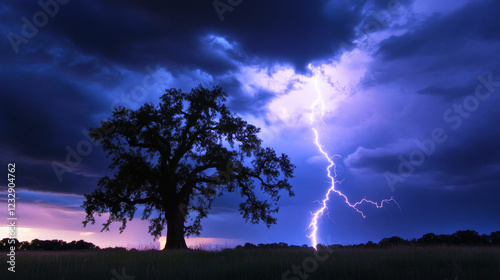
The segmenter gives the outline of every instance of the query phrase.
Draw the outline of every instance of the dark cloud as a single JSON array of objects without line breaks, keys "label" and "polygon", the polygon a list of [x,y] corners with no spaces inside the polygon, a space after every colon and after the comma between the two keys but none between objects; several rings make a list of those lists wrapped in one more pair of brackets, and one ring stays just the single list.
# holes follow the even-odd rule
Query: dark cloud
[{"label": "dark cloud", "polygon": [[[259,90],[251,96],[247,94],[242,93],[242,94],[236,96],[232,94],[231,108],[239,112],[244,113],[250,113],[254,115],[263,115],[265,112],[265,106],[276,96],[275,93],[263,90]],[[232,93],[241,93],[241,89],[237,91],[233,91]]]},{"label": "dark cloud", "polygon": [[417,92],[418,94],[422,94],[436,96],[440,96],[448,100],[451,100],[469,95],[474,93],[477,86],[477,80],[472,82],[465,85],[450,87],[432,86],[428,86],[422,89]]},{"label": "dark cloud", "polygon": [[[0,129],[5,133],[0,140],[0,145],[5,151],[0,157],[3,162],[14,162],[18,164],[18,186],[22,189],[44,190],[43,191],[81,194],[92,185],[88,178],[95,184],[97,174],[101,174],[106,168],[100,148],[90,143],[86,135],[81,131],[97,125],[93,117],[109,107],[107,100],[99,95],[86,90],[73,81],[65,81],[52,75],[58,71],[49,74],[42,72],[23,72],[9,73],[4,71],[1,76],[0,82],[3,86],[2,91],[2,101],[0,105]],[[70,149],[78,155],[79,142],[86,142],[86,145],[80,145],[82,149],[91,148],[90,155],[82,156],[78,160],[70,155],[69,160],[78,164],[75,168],[63,169],[67,171],[62,177],[64,182],[60,182],[52,166],[53,162],[57,162],[67,166],[66,160]],[[71,174],[70,170],[76,174]]]},{"label": "dark cloud", "polygon": [[[401,161],[398,156],[408,159],[411,152],[418,148],[414,140],[422,140],[430,137],[430,132],[435,128],[443,128],[448,137],[446,143],[436,144],[435,152],[425,158],[424,164],[415,167],[415,172],[402,185],[408,186],[414,184],[428,187],[469,186],[486,182],[491,183],[498,180],[498,162],[500,155],[496,146],[500,137],[489,121],[500,117],[494,104],[497,100],[498,87],[488,100],[478,101],[478,109],[471,112],[465,111],[467,116],[456,119],[459,114],[453,106],[464,106],[466,101],[472,102],[477,88],[481,86],[481,93],[487,92],[482,81],[491,74],[494,82],[499,81],[500,59],[495,54],[499,44],[500,35],[499,31],[500,22],[494,12],[500,5],[494,1],[471,1],[459,8],[446,14],[422,15],[413,15],[419,23],[401,35],[393,35],[380,43],[372,64],[362,80],[362,84],[365,89],[382,89],[397,92],[402,92],[401,96],[407,99],[406,104],[401,108],[402,116],[392,123],[391,132],[385,143],[369,146],[370,141],[360,141],[365,144],[352,152],[346,160],[347,166],[374,173],[381,174],[387,171],[397,174]],[[446,120],[443,115],[449,110],[455,121]],[[400,102],[394,100],[387,103]],[[454,128],[454,122],[458,127]]]},{"label": "dark cloud", "polygon": [[[450,123],[442,122],[438,124],[434,123],[435,127],[443,130],[445,142],[441,143],[431,141],[432,135],[430,134],[408,139],[397,144],[371,149],[360,147],[346,158],[345,162],[348,167],[358,169],[368,170],[373,173],[382,174],[389,172],[399,175],[399,167],[405,162],[410,163],[414,169],[411,176],[405,181],[418,182],[424,183],[425,187],[446,187],[450,185],[473,185],[482,182],[494,182],[500,179],[498,162],[500,158],[500,151],[497,146],[500,141],[500,132],[486,120],[500,118],[499,114],[492,104],[498,102],[498,97],[493,97],[488,103],[482,103],[477,111],[470,112],[467,118],[462,119],[462,124],[454,130]],[[408,170],[405,166],[404,173]],[[418,162],[412,161],[411,157]]]},{"label": "dark cloud", "polygon": [[[200,39],[208,35],[220,36],[237,43],[237,50],[244,55],[227,52],[233,59],[247,61],[290,63],[302,70],[310,61],[332,57],[342,42],[350,42],[354,37],[354,27],[360,22],[364,6],[375,3],[378,8],[384,1],[332,1],[324,2],[316,1],[300,4],[284,2],[254,1],[243,1],[230,12],[224,12],[224,21],[220,21],[218,14],[210,1],[72,1],[60,8],[60,10],[39,33],[49,33],[61,39],[67,40],[82,52],[96,57],[100,60],[111,61],[136,68],[148,64],[162,63],[177,71],[186,68],[199,68],[212,73],[220,73],[234,68],[234,64],[215,57],[206,55],[208,43]],[[41,7],[21,1],[10,5],[19,15],[29,18]],[[22,22],[18,21],[17,25],[11,26],[12,32],[20,33]],[[35,37],[32,41],[43,39]]]},{"label": "dark cloud", "polygon": [[13,75],[3,72],[0,81],[4,86],[2,90],[3,94],[3,101],[0,106],[0,115],[2,130],[10,132],[2,138],[2,146],[7,147],[12,154],[42,159],[52,159],[56,150],[59,150],[74,140],[82,137],[80,130],[91,125],[89,117],[97,113],[104,108],[101,101],[91,93],[85,92],[73,85],[52,77],[46,76],[41,73],[34,75],[28,73]]},{"label": "dark cloud", "polygon": [[430,18],[425,20],[413,30],[400,36],[392,36],[380,44],[380,48],[378,53],[388,60],[392,59],[405,58],[417,55],[424,56],[441,55],[463,47],[471,40],[481,40],[493,42],[500,40],[500,20],[497,15],[496,11],[500,10],[500,5],[499,1],[483,0],[471,1],[453,13],[446,15],[435,15]]}]

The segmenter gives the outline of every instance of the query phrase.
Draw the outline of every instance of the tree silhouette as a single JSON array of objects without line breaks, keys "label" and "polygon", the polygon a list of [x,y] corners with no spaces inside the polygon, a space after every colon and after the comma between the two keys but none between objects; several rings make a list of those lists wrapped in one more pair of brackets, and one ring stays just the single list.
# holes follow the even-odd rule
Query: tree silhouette
[{"label": "tree silhouette", "polygon": [[489,240],[493,246],[494,245],[499,246],[500,244],[500,231],[494,231],[496,232],[492,232],[489,236]]},{"label": "tree silhouette", "polygon": [[460,230],[451,235],[452,241],[453,239],[454,244],[463,245],[463,244],[472,245],[479,245],[481,244],[483,240],[482,238],[477,231],[471,230]]},{"label": "tree silhouette", "polygon": [[418,239],[418,243],[422,245],[434,245],[438,243],[437,235],[433,233],[426,233],[428,234],[424,234],[421,238]]},{"label": "tree silhouette", "polygon": [[[137,210],[137,205],[143,205],[142,218],[150,221],[149,233],[157,239],[167,227],[167,248],[186,248],[185,235],[199,235],[201,230],[200,222],[207,214],[215,197],[226,192],[239,191],[244,200],[239,206],[239,210],[245,220],[254,223],[262,221],[269,227],[277,221],[272,215],[278,211],[277,202],[280,198],[279,191],[286,190],[290,196],[294,195],[288,180],[293,176],[294,166],[286,154],[277,155],[273,149],[263,147],[257,135],[260,130],[229,111],[225,104],[227,95],[219,85],[210,90],[198,85],[189,94],[175,89],[170,89],[161,97],[158,107],[148,102],[136,110],[119,107],[115,108],[111,119],[101,122],[100,127],[90,129],[89,136],[95,141],[99,141],[112,162],[109,168],[114,171],[113,177],[105,176],[99,179],[97,188],[90,194],[86,194],[83,206],[87,214],[83,225],[95,223],[94,215],[110,214],[101,231],[108,230],[112,222],[121,222],[120,233],[126,228],[127,221],[131,221]],[[261,192],[272,200],[260,200],[254,189],[259,184]],[[195,217],[185,217],[190,213],[197,213]]]},{"label": "tree silhouette", "polygon": [[3,238],[4,239],[0,240],[0,251],[9,251],[11,247],[16,247],[14,248],[18,249],[20,245],[20,243],[17,239]]},{"label": "tree silhouette", "polygon": [[407,245],[409,242],[406,240],[402,238],[397,236],[394,236],[389,238],[384,238],[377,244],[381,247],[390,247],[394,246]]}]

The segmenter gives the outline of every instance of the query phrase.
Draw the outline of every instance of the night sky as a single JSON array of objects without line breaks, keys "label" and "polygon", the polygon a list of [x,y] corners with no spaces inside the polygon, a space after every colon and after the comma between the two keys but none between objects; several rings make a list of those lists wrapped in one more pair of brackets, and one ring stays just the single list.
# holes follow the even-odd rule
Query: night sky
[{"label": "night sky", "polygon": [[[230,194],[217,198],[200,237],[188,240],[188,244],[212,243],[226,245],[281,242],[292,244],[309,244],[311,212],[317,211],[329,185],[326,169],[328,163],[314,144],[313,126],[318,130],[321,144],[337,165],[337,187],[353,202],[366,198],[376,201],[394,197],[399,205],[388,203],[382,209],[362,204],[366,218],[347,206],[338,195],[332,194],[328,203],[329,213],[321,219],[318,235],[319,243],[357,244],[393,236],[412,238],[431,232],[442,234],[470,228],[484,234],[500,229],[500,109],[500,2],[492,0],[415,1],[379,0],[292,1],[232,0],[206,1],[184,0],[153,1],[117,0],[94,1],[67,0],[27,1],[7,1],[0,9],[0,86],[0,161],[6,173],[8,163],[16,163],[18,240],[46,239],[85,240],[100,246],[140,247],[154,242],[147,232],[148,222],[134,219],[122,235],[118,235],[118,223],[108,232],[100,233],[100,223],[83,229],[83,194],[92,192],[99,178],[108,172],[109,162],[99,145],[90,144],[86,131],[111,115],[114,105],[136,109],[145,102],[157,103],[166,88],[178,88],[187,91],[199,84],[209,88],[220,83],[229,96],[228,105],[231,110],[260,128],[264,145],[289,155],[297,167],[292,183],[296,196],[291,198],[283,194],[277,224],[268,229],[264,224],[245,223],[238,212],[239,194]],[[325,104],[323,121],[310,122],[312,106],[318,95],[313,84],[316,78]],[[0,208],[6,217],[6,178],[1,183]],[[7,237],[7,227],[1,227],[0,234]]]}]

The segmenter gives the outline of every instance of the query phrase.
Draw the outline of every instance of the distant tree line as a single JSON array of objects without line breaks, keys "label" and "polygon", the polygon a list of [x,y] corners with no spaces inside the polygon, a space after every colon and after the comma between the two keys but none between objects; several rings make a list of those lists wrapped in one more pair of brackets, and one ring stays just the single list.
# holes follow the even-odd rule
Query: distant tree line
[{"label": "distant tree line", "polygon": [[402,245],[431,246],[440,245],[458,245],[481,246],[500,246],[500,231],[493,232],[489,235],[485,234],[480,235],[477,231],[471,230],[461,230],[451,234],[441,234],[437,235],[433,233],[428,233],[417,239],[406,240],[396,236],[389,238],[383,238],[376,246],[383,247],[388,247]]},{"label": "distant tree line", "polygon": [[[86,242],[84,240],[74,241],[68,243],[62,240],[43,240],[35,239],[30,242],[26,241],[19,242],[16,238],[14,243],[15,243],[16,250],[20,250],[24,251],[28,250],[30,251],[47,250],[51,251],[52,250],[66,251],[67,250],[99,250],[100,248],[92,243]],[[5,251],[10,250],[10,247],[14,244],[10,244],[8,238],[5,238],[0,241],[0,251]]]},{"label": "distant tree line", "polygon": [[[461,230],[451,234],[441,234],[437,235],[433,233],[428,233],[417,239],[407,240],[397,236],[382,239],[379,243],[370,242],[354,245],[342,245],[338,244],[332,245],[328,245],[328,247],[339,248],[384,248],[398,246],[439,246],[443,245],[448,246],[500,246],[500,231],[493,232],[489,235],[485,234],[480,235],[477,231],[471,230]],[[246,249],[275,248],[309,248],[309,245],[296,246],[298,245],[291,245],[281,242],[282,243],[262,244],[255,245],[251,243],[247,243],[243,246],[239,245],[235,248],[239,250]],[[325,245],[319,244],[317,248],[325,247]]]},{"label": "distant tree line", "polygon": [[[500,231],[496,231],[489,234],[480,234],[476,231],[472,230],[461,230],[451,234],[440,234],[428,233],[417,239],[407,240],[397,236],[382,239],[379,243],[370,242],[354,245],[344,245],[336,244],[327,246],[333,248],[384,248],[398,246],[439,246],[443,245],[448,246],[500,246]],[[5,238],[0,241],[0,251],[9,251],[11,246],[15,246],[16,250],[29,251],[45,250],[52,251],[56,250],[60,251],[79,250],[103,250],[126,251],[126,248],[120,247],[102,249],[92,243],[86,242],[84,240],[74,241],[68,243],[62,240],[43,240],[35,239],[30,242],[26,241],[20,242],[15,238],[15,245],[9,243],[10,238]],[[291,249],[302,248],[311,248],[307,245],[289,245],[283,242],[277,243],[264,244],[262,243],[256,245],[251,243],[247,243],[243,246],[239,245],[235,248],[238,250],[247,249],[280,249],[287,248]],[[318,244],[318,248],[325,247],[325,245]]]}]

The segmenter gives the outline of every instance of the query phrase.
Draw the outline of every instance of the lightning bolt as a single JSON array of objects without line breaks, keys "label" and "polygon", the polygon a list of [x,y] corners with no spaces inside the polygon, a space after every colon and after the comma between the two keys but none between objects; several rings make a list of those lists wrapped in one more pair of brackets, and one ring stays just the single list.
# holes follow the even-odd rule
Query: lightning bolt
[{"label": "lightning bolt", "polygon": [[314,213],[312,213],[312,220],[307,229],[312,229],[311,235],[306,236],[312,240],[312,245],[316,250],[318,242],[317,234],[318,228],[318,220],[327,210],[327,203],[332,192],[335,193],[344,199],[344,202],[350,207],[360,214],[364,219],[366,216],[362,211],[358,209],[358,206],[364,203],[368,203],[373,205],[377,208],[382,208],[384,204],[393,201],[399,206],[394,198],[386,199],[383,200],[379,203],[364,198],[356,203],[351,203],[345,194],[335,188],[335,184],[340,182],[335,180],[336,176],[336,167],[332,158],[338,155],[330,156],[324,149],[323,145],[320,142],[318,130],[314,125],[315,116],[318,115],[317,109],[319,109],[320,120],[324,123],[323,118],[325,114],[325,104],[318,82],[318,70],[314,69],[309,64],[309,69],[311,69],[314,75],[314,84],[317,94],[317,98],[311,107],[311,116],[310,121],[311,127],[314,133],[314,143],[317,147],[319,151],[329,163],[326,169],[328,178],[330,179],[330,187],[326,193],[324,199],[320,202],[321,208]]}]

